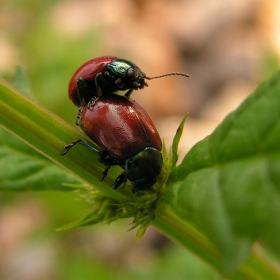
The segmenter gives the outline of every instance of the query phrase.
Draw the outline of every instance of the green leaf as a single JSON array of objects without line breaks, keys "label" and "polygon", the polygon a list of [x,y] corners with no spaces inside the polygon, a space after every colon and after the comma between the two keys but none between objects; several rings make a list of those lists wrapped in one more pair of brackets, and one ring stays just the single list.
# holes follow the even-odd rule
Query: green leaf
[{"label": "green leaf", "polygon": [[176,168],[171,174],[169,184],[176,182],[164,196],[163,200],[170,204],[176,214],[182,219],[190,223],[210,239],[218,249],[222,257],[225,272],[233,272],[249,255],[252,243],[257,240],[264,241],[270,249],[280,254],[280,225],[279,221],[280,211],[280,80],[280,72],[270,80],[261,85],[239,108],[228,116],[211,135],[194,146],[184,159],[181,165]]},{"label": "green leaf", "polygon": [[146,222],[148,223],[143,222],[138,228],[136,234],[136,242],[137,244],[144,235],[146,231],[146,230],[150,224],[150,221]]},{"label": "green leaf", "polygon": [[33,91],[32,91],[30,82],[25,68],[20,66],[18,66],[16,70],[16,72],[13,83],[13,86],[20,91],[26,95],[34,100],[35,100],[35,97]]},{"label": "green leaf", "polygon": [[5,131],[1,129],[0,132],[0,191],[14,191],[47,190],[66,191],[78,189],[77,188],[66,184],[77,184],[82,182],[77,178],[56,165],[54,165],[51,161],[44,157],[34,150]]},{"label": "green leaf", "polygon": [[188,115],[186,115],[183,119],[179,126],[177,130],[174,138],[172,144],[172,155],[171,170],[175,167],[178,160],[178,147],[181,137],[183,133],[184,126],[186,122]]}]

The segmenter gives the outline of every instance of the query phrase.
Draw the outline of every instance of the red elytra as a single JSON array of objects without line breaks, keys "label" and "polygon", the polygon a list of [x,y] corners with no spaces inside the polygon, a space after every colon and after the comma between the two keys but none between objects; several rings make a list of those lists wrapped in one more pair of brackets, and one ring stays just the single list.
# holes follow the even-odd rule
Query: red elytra
[{"label": "red elytra", "polygon": [[107,69],[106,65],[117,58],[118,57],[112,56],[105,56],[101,57],[98,57],[90,60],[85,63],[78,68],[70,80],[68,88],[68,95],[70,100],[77,106],[81,106],[81,102],[79,96],[77,92],[76,85],[78,79],[82,77],[85,80],[90,83],[93,83],[95,78],[98,73],[103,73],[108,70]]},{"label": "red elytra", "polygon": [[89,108],[86,105],[83,109],[79,123],[80,126],[86,135],[90,138],[101,148],[109,153],[109,155],[119,160],[124,160],[132,157],[148,147],[152,147],[159,151],[162,149],[162,143],[159,135],[151,119],[145,110],[138,104],[134,101],[125,97],[114,94],[103,96],[98,98],[93,106]]}]

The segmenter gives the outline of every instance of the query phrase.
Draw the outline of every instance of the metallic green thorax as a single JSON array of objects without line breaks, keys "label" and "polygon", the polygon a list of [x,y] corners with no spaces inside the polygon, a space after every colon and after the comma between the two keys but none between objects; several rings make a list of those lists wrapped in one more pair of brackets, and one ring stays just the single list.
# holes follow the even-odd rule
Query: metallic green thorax
[{"label": "metallic green thorax", "polygon": [[122,77],[125,77],[127,72],[129,68],[133,67],[133,65],[128,62],[127,62],[123,60],[118,60],[116,59],[107,65],[107,68],[113,72],[115,74]]}]

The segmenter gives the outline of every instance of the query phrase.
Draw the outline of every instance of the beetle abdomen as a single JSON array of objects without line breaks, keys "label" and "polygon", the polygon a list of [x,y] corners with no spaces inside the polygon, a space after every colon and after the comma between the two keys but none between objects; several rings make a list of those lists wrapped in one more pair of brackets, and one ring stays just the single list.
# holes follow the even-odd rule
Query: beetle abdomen
[{"label": "beetle abdomen", "polygon": [[110,154],[114,158],[122,160],[132,157],[147,147],[151,147],[161,151],[162,147],[162,143],[158,133],[150,117],[142,107],[134,101],[122,96],[111,94],[113,95],[102,96],[96,101],[92,108],[84,106],[79,124],[86,135],[90,137],[95,143]]}]

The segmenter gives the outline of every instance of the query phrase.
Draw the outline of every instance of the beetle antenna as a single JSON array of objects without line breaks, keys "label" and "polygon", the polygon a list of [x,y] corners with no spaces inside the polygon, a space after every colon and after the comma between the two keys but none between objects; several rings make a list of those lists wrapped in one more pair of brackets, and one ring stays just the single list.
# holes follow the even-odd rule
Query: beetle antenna
[{"label": "beetle antenna", "polygon": [[146,79],[150,80],[159,78],[168,76],[177,75],[186,77],[190,77],[191,76],[185,73],[177,72],[169,72],[171,73],[167,73],[162,75],[151,77],[146,77]]}]

